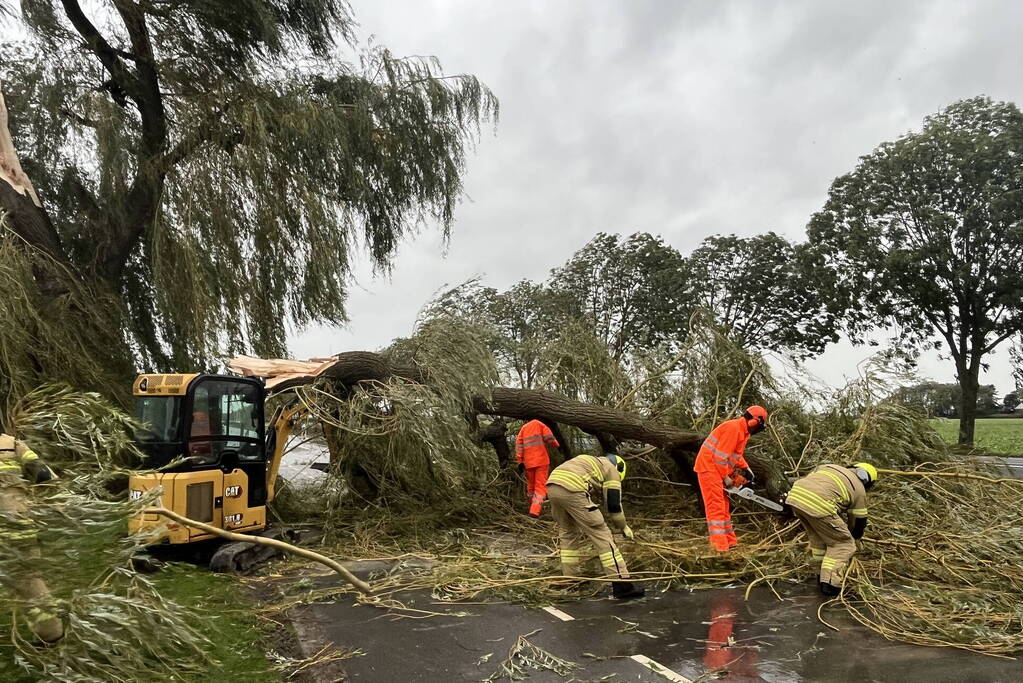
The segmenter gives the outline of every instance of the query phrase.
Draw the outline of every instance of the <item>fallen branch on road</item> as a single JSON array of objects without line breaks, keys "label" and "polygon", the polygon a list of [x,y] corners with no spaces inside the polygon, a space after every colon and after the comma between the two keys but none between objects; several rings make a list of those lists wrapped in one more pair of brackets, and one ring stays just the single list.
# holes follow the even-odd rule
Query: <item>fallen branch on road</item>
[{"label": "fallen branch on road", "polygon": [[183,525],[201,530],[232,541],[250,543],[278,548],[285,551],[325,565],[337,573],[349,583],[363,593],[369,595],[373,593],[372,587],[367,583],[361,580],[335,560],[315,552],[279,540],[250,535],[231,532],[200,522],[185,517],[165,508],[158,507],[144,509],[145,513],[161,515]]}]

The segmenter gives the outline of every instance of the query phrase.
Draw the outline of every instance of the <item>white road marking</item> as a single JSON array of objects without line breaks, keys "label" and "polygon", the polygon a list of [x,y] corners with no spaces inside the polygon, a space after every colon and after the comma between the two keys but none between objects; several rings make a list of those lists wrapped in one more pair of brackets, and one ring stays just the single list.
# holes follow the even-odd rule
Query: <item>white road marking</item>
[{"label": "white road marking", "polygon": [[550,614],[563,621],[571,621],[575,619],[572,616],[556,608],[549,606],[543,608],[544,611]]},{"label": "white road marking", "polygon": [[641,654],[631,655],[631,659],[646,667],[652,671],[675,683],[694,683],[692,680],[684,677],[674,671],[664,667],[655,661]]},{"label": "white road marking", "polygon": [[[629,657],[634,661],[665,678],[676,683],[695,683],[690,679],[686,678],[644,655],[638,654]],[[574,617],[552,606],[548,606],[541,609],[562,621],[573,621]],[[647,633],[639,632],[654,638]]]}]

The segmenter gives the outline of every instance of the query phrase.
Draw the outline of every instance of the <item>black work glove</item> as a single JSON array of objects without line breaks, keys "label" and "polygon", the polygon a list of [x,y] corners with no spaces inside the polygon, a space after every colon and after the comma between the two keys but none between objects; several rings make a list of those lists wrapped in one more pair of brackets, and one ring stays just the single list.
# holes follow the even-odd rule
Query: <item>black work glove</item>
[{"label": "black work glove", "polygon": [[857,540],[861,539],[865,531],[867,524],[867,518],[855,518],[851,534],[854,539]]},{"label": "black work glove", "polygon": [[742,488],[752,488],[753,483],[755,479],[753,471],[749,468],[745,468],[742,472],[743,477],[746,479],[746,483]]},{"label": "black work glove", "polygon": [[525,468],[524,463],[519,462],[517,466],[517,470],[520,475],[524,473]]}]

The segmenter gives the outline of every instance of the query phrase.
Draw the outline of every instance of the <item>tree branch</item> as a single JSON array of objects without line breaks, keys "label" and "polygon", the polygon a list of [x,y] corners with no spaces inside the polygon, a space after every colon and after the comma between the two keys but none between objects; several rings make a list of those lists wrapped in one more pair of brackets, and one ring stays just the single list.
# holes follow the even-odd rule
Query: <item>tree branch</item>
[{"label": "tree branch", "polygon": [[120,56],[122,52],[114,49],[85,14],[77,0],[61,0],[66,15],[75,29],[84,40],[89,49],[95,54],[111,76],[116,85],[137,102],[139,95],[139,82],[123,62]]}]

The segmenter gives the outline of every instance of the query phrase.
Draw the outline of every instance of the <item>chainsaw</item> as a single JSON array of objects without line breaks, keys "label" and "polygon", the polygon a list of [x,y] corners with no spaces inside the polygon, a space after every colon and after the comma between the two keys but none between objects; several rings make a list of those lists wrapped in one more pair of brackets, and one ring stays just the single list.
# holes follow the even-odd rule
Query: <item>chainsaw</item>
[{"label": "chainsaw", "polygon": [[732,487],[724,490],[731,495],[749,500],[769,509],[779,512],[783,511],[782,505],[774,501],[754,493],[753,489],[747,488]]}]

